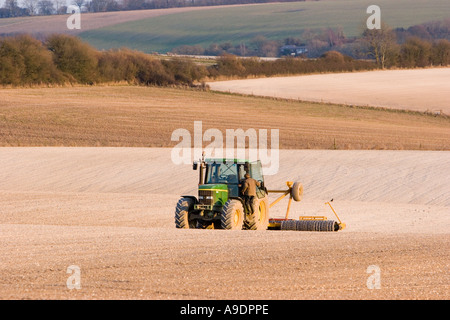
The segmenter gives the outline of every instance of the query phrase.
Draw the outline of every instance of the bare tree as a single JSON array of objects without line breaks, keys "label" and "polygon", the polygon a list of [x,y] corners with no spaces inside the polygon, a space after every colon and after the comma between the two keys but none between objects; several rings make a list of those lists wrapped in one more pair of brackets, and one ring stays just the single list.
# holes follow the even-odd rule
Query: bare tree
[{"label": "bare tree", "polygon": [[396,45],[396,41],[395,34],[391,28],[384,24],[382,24],[380,29],[366,29],[363,34],[363,37],[368,44],[369,48],[369,55],[375,58],[377,64],[379,68],[385,69],[387,61],[393,49]]},{"label": "bare tree", "polygon": [[27,9],[29,15],[33,15],[37,14],[38,4],[37,6],[38,0],[23,0],[22,2],[22,6]]},{"label": "bare tree", "polygon": [[70,2],[74,5],[78,6],[80,9],[80,11],[83,5],[84,5],[86,1],[84,0],[73,0]]},{"label": "bare tree", "polygon": [[90,2],[91,10],[91,11],[98,12],[102,12],[106,11],[109,3],[109,0],[93,0]]},{"label": "bare tree", "polygon": [[66,5],[66,1],[64,0],[54,0],[54,4],[55,10],[57,14],[66,13],[64,9]]},{"label": "bare tree", "polygon": [[20,10],[21,10],[19,6],[18,5],[17,0],[6,0],[3,7],[9,11],[9,15],[10,17],[14,17],[19,16]]},{"label": "bare tree", "polygon": [[38,11],[38,13],[41,15],[49,15],[54,14],[54,6],[52,1],[48,0],[42,0],[37,3]]}]

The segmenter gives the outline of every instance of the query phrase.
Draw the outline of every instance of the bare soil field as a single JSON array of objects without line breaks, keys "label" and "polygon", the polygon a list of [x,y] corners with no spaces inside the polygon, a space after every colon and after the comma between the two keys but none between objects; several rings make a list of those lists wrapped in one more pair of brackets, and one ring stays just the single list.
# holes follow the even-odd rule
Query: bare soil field
[{"label": "bare soil field", "polygon": [[202,121],[203,131],[215,127],[225,134],[225,129],[279,129],[281,149],[349,149],[450,150],[450,117],[428,115],[411,112],[369,109],[330,104],[292,101],[243,96],[183,89],[128,86],[113,86],[34,88],[0,88],[0,146],[81,146],[140,147],[171,147],[179,143],[171,141],[172,132],[181,127],[193,133],[194,121]]},{"label": "bare soil field", "polygon": [[345,73],[266,78],[212,82],[208,83],[212,90],[254,95],[275,97],[308,101],[323,102],[352,105],[378,107],[438,113],[450,114],[450,68],[434,68],[432,69],[398,70],[391,70]]},{"label": "bare soil field", "polygon": [[[196,194],[197,173],[188,165],[173,165],[170,156],[171,148],[0,148],[0,299],[337,299],[449,299],[449,251],[450,155],[447,151],[313,150],[280,150],[280,170],[277,175],[266,177],[266,184],[272,188],[282,188],[286,180],[302,181],[305,188],[304,201],[292,205],[291,216],[308,215],[333,215],[323,203],[334,197],[333,206],[347,226],[344,230],[332,233],[316,232],[270,231],[180,230],[174,227],[174,208],[180,194]],[[70,290],[65,286],[68,278],[67,268],[72,265],[80,266],[82,288]],[[373,264],[380,268],[380,289],[369,289],[367,268]],[[271,217],[284,216],[287,200],[272,208]]]}]

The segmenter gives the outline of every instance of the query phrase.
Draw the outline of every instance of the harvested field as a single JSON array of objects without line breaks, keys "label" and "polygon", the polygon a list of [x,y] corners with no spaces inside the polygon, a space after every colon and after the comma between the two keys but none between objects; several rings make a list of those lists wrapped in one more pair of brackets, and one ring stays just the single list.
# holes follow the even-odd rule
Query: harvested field
[{"label": "harvested field", "polygon": [[217,127],[224,135],[226,129],[280,129],[280,147],[284,149],[387,149],[450,150],[450,118],[402,111],[376,110],[338,105],[259,98],[183,89],[124,86],[96,86],[91,87],[33,88],[0,89],[0,146],[90,146],[171,147],[177,143],[171,140],[172,131],[182,127],[193,133],[194,121],[202,121],[203,131]]},{"label": "harvested field", "polygon": [[[46,299],[50,298],[117,299],[449,299],[448,249],[450,217],[449,177],[450,156],[448,152],[396,151],[281,150],[279,174],[267,177],[267,185],[280,188],[286,180],[301,180],[305,187],[304,201],[293,204],[291,215],[330,215],[323,203],[333,197],[334,207],[348,227],[336,233],[322,233],[279,231],[178,230],[174,228],[173,214],[178,195],[184,193],[195,194],[196,174],[189,165],[175,166],[170,160],[170,149],[158,148],[0,148],[0,240],[0,298],[5,299]],[[66,288],[67,268],[73,264],[81,269],[81,290]],[[367,289],[367,269],[371,264],[380,267],[381,289]],[[284,215],[286,201],[272,209],[272,216]],[[198,269],[203,270],[208,277],[199,276]]]},{"label": "harvested field", "polygon": [[389,108],[425,112],[450,114],[450,68],[436,68],[432,69],[394,70],[328,74],[285,77],[280,77],[213,82],[209,83],[212,90],[261,96],[265,96],[299,100],[352,105]]}]

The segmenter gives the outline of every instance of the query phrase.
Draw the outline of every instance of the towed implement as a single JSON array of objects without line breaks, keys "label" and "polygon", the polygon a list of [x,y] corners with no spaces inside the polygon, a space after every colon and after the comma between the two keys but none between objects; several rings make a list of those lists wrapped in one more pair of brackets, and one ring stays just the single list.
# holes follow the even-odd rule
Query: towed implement
[{"label": "towed implement", "polygon": [[[247,230],[284,230],[307,231],[336,231],[341,230],[345,227],[328,201],[327,203],[333,211],[338,221],[330,220],[323,216],[319,217],[315,216],[301,217],[297,220],[289,219],[289,212],[292,200],[298,202],[302,200],[303,192],[303,187],[301,183],[288,181],[286,184],[288,188],[284,190],[268,190],[265,185],[260,160],[252,162],[247,160],[231,159],[203,159],[193,163],[193,170],[199,170],[198,197],[187,195],[182,195],[176,206],[175,213],[175,227],[180,228]],[[242,183],[246,174],[259,182],[256,191],[252,206],[248,206],[241,191]],[[285,196],[289,196],[288,204],[285,219],[269,218],[269,209],[281,201]],[[269,204],[268,193],[281,193],[281,196]]]},{"label": "towed implement", "polygon": [[289,211],[292,199],[293,197],[295,201],[299,201],[302,199],[297,199],[292,195],[303,194],[303,189],[301,192],[295,191],[295,183],[288,181],[286,184],[288,188],[287,190],[269,190],[269,192],[284,193],[269,206],[271,207],[289,194],[290,195],[285,218],[279,218],[269,219],[268,229],[275,230],[311,231],[336,231],[344,229],[346,226],[339,218],[333,207],[331,205],[332,199],[324,204],[328,204],[337,219],[337,221],[329,220],[324,216],[300,216],[298,220],[289,219]]}]

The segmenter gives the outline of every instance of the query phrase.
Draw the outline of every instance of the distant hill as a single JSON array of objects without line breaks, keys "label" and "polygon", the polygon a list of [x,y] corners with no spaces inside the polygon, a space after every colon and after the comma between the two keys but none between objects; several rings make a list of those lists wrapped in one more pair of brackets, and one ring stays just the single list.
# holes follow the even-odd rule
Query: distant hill
[{"label": "distant hill", "polygon": [[[373,0],[360,0],[356,1],[342,0],[329,1],[280,3],[213,8],[207,11],[191,11],[127,22],[81,33],[81,37],[99,49],[107,49],[116,47],[125,46],[147,52],[157,51],[163,53],[170,51],[174,48],[185,45],[198,45],[206,47],[213,43],[220,43],[229,42],[235,45],[241,43],[249,44],[255,36],[263,36],[269,39],[283,39],[289,37],[300,37],[305,30],[319,30],[328,28],[341,29],[347,37],[358,36],[362,33],[369,16],[366,12],[368,6],[373,4]],[[376,2],[381,8],[381,20],[392,27],[401,27],[405,28],[429,21],[447,18],[450,11],[450,0],[432,0],[428,1],[416,0],[380,0]]]},{"label": "distant hill", "polygon": [[36,16],[9,18],[0,19],[0,36],[11,35],[21,33],[28,33],[34,35],[46,35],[54,33],[64,33],[74,35],[91,30],[94,30],[123,23],[172,14],[193,11],[199,11],[212,9],[214,7],[186,7],[182,8],[159,9],[149,10],[121,11],[110,12],[86,13],[81,13],[81,30],[69,30],[65,24],[70,15],[58,15]]},{"label": "distant hill", "polygon": [[[99,49],[126,47],[146,52],[157,52],[164,53],[183,45],[206,47],[213,43],[249,44],[256,36],[263,36],[269,39],[283,39],[289,37],[299,37],[307,30],[323,30],[328,28],[339,29],[348,37],[358,36],[363,32],[368,15],[365,9],[374,2],[370,0],[336,0],[334,1],[319,1],[204,7],[194,7],[82,14],[81,30],[67,30],[66,25],[67,15],[0,19],[0,35],[19,33],[47,34],[52,33],[62,33],[77,34],[84,40]],[[447,18],[450,11],[450,0],[432,0],[428,1],[418,0],[378,0],[377,4],[381,9],[381,20],[392,27],[401,27],[405,28],[425,22]]]}]

